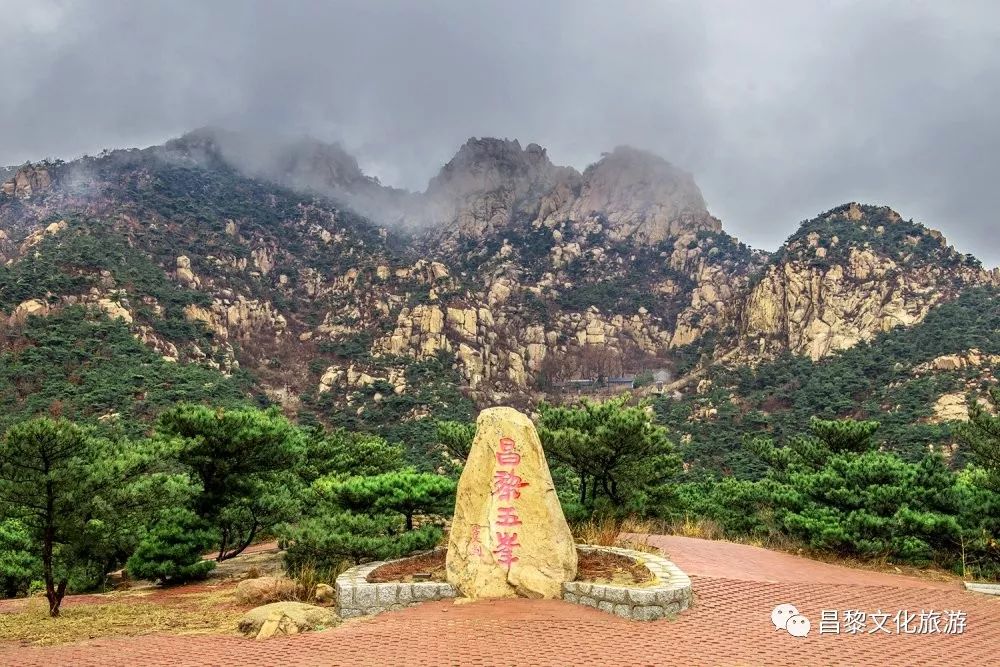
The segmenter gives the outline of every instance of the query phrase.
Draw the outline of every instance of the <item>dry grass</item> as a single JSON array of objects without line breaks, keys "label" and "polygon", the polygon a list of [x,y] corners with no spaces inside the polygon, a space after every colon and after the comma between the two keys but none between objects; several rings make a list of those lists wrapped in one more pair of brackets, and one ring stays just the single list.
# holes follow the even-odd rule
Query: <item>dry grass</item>
[{"label": "dry grass", "polygon": [[721,540],[725,537],[724,532],[720,525],[712,520],[699,517],[692,519],[690,516],[686,515],[683,520],[677,520],[667,526],[667,530],[668,534],[712,540]]},{"label": "dry grass", "polygon": [[777,550],[806,557],[810,559],[851,568],[889,574],[897,574],[919,578],[930,581],[949,582],[955,582],[964,580],[961,576],[951,571],[935,565],[921,566],[894,563],[886,556],[864,559],[836,555],[808,549],[790,542],[785,548],[775,547],[767,547]]},{"label": "dry grass", "polygon": [[922,567],[893,563],[886,557],[876,557],[864,559],[849,557],[811,549],[802,543],[786,535],[776,532],[761,536],[727,535],[720,525],[713,520],[698,517],[693,519],[687,516],[682,520],[678,520],[666,525],[664,529],[666,534],[743,544],[800,556],[822,562],[858,569],[883,573],[908,575],[934,581],[955,581],[962,578],[952,572],[935,566]]},{"label": "dry grass", "polygon": [[574,537],[578,543],[603,546],[614,546],[620,532],[620,521],[610,516],[590,518],[588,521],[577,524],[573,527]]},{"label": "dry grass", "polygon": [[339,562],[337,566],[328,568],[318,567],[312,562],[304,564],[293,577],[296,583],[296,598],[305,602],[313,602],[317,585],[323,583],[333,586],[338,576],[353,565],[347,560]]},{"label": "dry grass", "polygon": [[145,602],[134,598],[97,603],[80,603],[63,608],[58,618],[49,618],[47,604],[44,599],[31,599],[21,611],[0,614],[0,642],[16,642],[29,645],[50,645],[68,643],[97,638],[142,636],[155,633],[184,635],[229,633],[234,631],[241,612],[227,607],[231,600],[230,591],[177,596],[176,602],[166,603]]},{"label": "dry grass", "polygon": [[656,523],[649,520],[633,517],[627,517],[622,519],[611,516],[592,517],[589,521],[576,524],[573,528],[574,537],[578,543],[602,546],[616,546],[641,551],[658,553],[659,549],[643,541],[622,537],[622,535],[631,535],[635,536],[653,534],[660,532]]}]

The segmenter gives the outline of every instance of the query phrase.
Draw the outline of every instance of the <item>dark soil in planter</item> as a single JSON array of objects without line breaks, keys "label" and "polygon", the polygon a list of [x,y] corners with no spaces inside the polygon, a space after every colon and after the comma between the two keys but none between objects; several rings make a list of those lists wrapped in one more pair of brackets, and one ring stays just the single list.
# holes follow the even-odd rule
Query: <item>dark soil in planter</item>
[{"label": "dark soil in planter", "polygon": [[593,582],[603,584],[632,585],[645,583],[651,581],[653,577],[647,568],[628,557],[612,553],[595,551],[589,552],[578,551],[578,573],[575,581]]},{"label": "dark soil in planter", "polygon": [[[446,560],[446,549],[441,549],[407,558],[402,560],[385,564],[372,571],[367,577],[367,581],[371,583],[402,582],[407,583],[416,583],[421,581],[446,582],[445,564]],[[429,575],[429,577],[423,577],[418,575]]]},{"label": "dark soil in planter", "polygon": [[[604,552],[586,552],[578,551],[578,572],[576,581],[623,585],[643,584],[652,580],[652,575],[646,567],[625,556]],[[368,575],[367,581],[371,583],[401,582],[408,583],[415,583],[423,581],[446,582],[446,550],[441,549],[383,565],[377,568]]]}]

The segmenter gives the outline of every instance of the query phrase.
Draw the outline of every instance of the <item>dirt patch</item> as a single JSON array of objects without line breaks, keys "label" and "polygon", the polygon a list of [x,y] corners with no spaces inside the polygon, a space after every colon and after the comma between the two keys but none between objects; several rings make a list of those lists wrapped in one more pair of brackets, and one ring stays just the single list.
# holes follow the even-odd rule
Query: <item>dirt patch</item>
[{"label": "dirt patch", "polygon": [[281,576],[285,574],[284,561],[284,552],[278,548],[276,543],[271,542],[252,546],[240,555],[217,564],[215,569],[209,573],[209,580],[216,580],[254,578],[262,576]]},{"label": "dirt patch", "polygon": [[647,568],[628,557],[613,553],[597,551],[584,552],[578,551],[578,573],[575,581],[581,581],[605,584],[626,585],[642,584],[652,581],[653,577]]},{"label": "dirt patch", "polygon": [[[606,552],[588,552],[578,551],[578,572],[576,581],[623,585],[643,584],[652,581],[652,575],[646,567],[625,556]],[[379,566],[368,575],[367,581],[371,583],[401,582],[412,583],[423,581],[446,582],[446,550],[438,550]]]},{"label": "dirt patch", "polygon": [[372,571],[367,577],[367,581],[371,583],[402,582],[407,583],[415,583],[423,581],[446,582],[446,550],[442,549],[408,558],[381,566]]},{"label": "dirt patch", "polygon": [[38,598],[27,599],[19,610],[0,614],[0,644],[9,642],[24,645],[49,645],[69,643],[98,638],[139,636],[153,634],[170,634],[191,635],[232,633],[244,610],[232,604],[230,591],[202,592],[188,592],[153,601],[144,596],[115,594],[101,597],[100,602],[94,602],[91,596],[63,605],[60,618],[49,618],[46,600]]}]

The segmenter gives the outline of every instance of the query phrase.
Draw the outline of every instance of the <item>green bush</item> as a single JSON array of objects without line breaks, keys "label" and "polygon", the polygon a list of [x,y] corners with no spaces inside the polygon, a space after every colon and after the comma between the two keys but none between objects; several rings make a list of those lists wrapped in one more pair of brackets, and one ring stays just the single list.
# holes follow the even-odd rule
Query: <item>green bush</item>
[{"label": "green bush", "polygon": [[215,561],[203,559],[203,555],[217,544],[218,536],[211,528],[209,524],[190,511],[182,508],[174,508],[164,512],[158,521],[142,540],[127,562],[126,568],[131,576],[141,579],[157,580],[164,583],[179,583],[205,577],[216,565]]},{"label": "green bush", "polygon": [[7,598],[26,594],[33,580],[41,577],[42,562],[35,552],[35,542],[24,524],[14,519],[0,520],[0,595]]},{"label": "green bush", "polygon": [[538,432],[548,457],[572,470],[578,483],[579,504],[594,510],[648,514],[669,501],[673,483],[681,470],[681,460],[663,427],[655,423],[652,412],[643,405],[629,406],[628,395],[602,402],[584,400],[573,406],[539,405]]},{"label": "green bush", "polygon": [[339,561],[348,560],[357,563],[367,560],[383,560],[397,558],[416,552],[433,548],[442,538],[443,532],[438,526],[426,525],[416,530],[404,531],[402,516],[386,514],[363,514],[343,511],[304,519],[297,526],[284,528],[279,544],[286,550],[286,565],[290,571],[295,572],[304,565],[311,564],[319,568],[334,567]]}]

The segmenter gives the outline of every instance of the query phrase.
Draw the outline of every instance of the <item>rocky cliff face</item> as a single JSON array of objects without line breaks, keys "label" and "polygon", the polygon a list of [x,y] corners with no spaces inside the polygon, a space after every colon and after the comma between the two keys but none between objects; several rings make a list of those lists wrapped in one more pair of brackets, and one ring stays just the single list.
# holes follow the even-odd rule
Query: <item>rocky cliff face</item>
[{"label": "rocky cliff face", "polygon": [[655,244],[688,232],[722,230],[719,221],[709,215],[700,191],[691,176],[655,155],[629,147],[619,147],[580,174],[575,169],[553,165],[542,147],[531,143],[523,150],[517,141],[472,138],[431,182],[426,193],[428,224],[437,231],[435,236],[453,245],[459,239],[479,239],[526,223],[551,229],[565,225],[601,224],[613,242],[623,241],[634,244]]},{"label": "rocky cliff face", "polygon": [[818,359],[833,351],[847,348],[897,326],[909,326],[922,320],[933,305],[952,297],[967,286],[993,283],[994,274],[981,269],[977,262],[954,251],[937,232],[906,221],[889,208],[851,204],[832,211],[803,226],[762,273],[747,297],[741,331],[745,344],[755,352],[767,355],[786,349]]},{"label": "rocky cliff face", "polygon": [[[124,151],[70,165],[20,170],[0,191],[0,247],[8,288],[0,297],[11,326],[69,303],[88,303],[127,323],[138,338],[171,360],[210,364],[228,373],[240,367],[255,373],[270,394],[291,405],[301,396],[352,406],[359,396],[409,396],[421,390],[407,370],[443,354],[474,398],[485,404],[538,396],[562,381],[673,366],[681,354],[755,361],[787,350],[817,358],[863,341],[889,328],[919,322],[931,307],[970,286],[997,282],[997,277],[949,248],[941,236],[886,209],[850,204],[805,223],[775,255],[751,250],[721,230],[691,176],[652,154],[620,147],[583,172],[553,165],[542,147],[497,139],[470,139],[421,194],[393,192],[367,177],[342,149],[308,142],[292,146],[235,148],[227,138],[203,131],[146,151]],[[402,232],[358,215],[337,201],[366,202],[376,221],[407,221]],[[87,173],[87,191],[59,186],[62,169]]]},{"label": "rocky cliff face", "polygon": [[41,193],[49,189],[52,185],[52,178],[48,169],[43,165],[33,165],[29,164],[16,170],[12,177],[0,183],[0,193],[20,199],[30,199],[32,195]]}]

